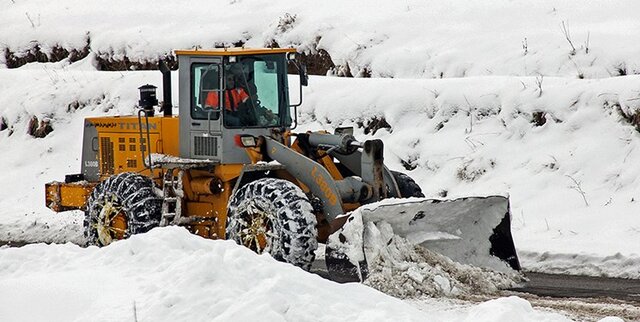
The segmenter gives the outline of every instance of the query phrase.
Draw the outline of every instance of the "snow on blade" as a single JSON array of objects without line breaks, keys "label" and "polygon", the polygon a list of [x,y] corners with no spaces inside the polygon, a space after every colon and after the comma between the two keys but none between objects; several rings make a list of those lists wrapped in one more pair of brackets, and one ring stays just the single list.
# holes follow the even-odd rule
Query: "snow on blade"
[{"label": "snow on blade", "polygon": [[[510,235],[501,237],[498,242],[492,241],[497,227],[505,217],[509,217],[509,206],[507,198],[498,196],[472,197],[451,200],[425,199],[414,198],[408,199],[390,199],[364,206],[352,212],[362,216],[363,222],[385,222],[391,226],[394,233],[406,239],[415,245],[419,245],[444,255],[459,262],[506,272],[510,272],[512,268],[508,266],[505,258],[497,258],[491,251],[496,247],[501,247],[505,249],[513,249],[513,242]],[[517,254],[513,253],[509,257],[517,258]]]},{"label": "snow on blade", "polygon": [[472,294],[493,294],[502,289],[514,287],[524,281],[522,276],[515,271],[504,273],[458,263],[442,255],[421,246],[415,245],[404,238],[395,234],[390,224],[384,221],[377,223],[367,222],[365,232],[365,252],[369,262],[369,276],[364,283],[390,295],[402,298],[437,297],[461,297]]}]

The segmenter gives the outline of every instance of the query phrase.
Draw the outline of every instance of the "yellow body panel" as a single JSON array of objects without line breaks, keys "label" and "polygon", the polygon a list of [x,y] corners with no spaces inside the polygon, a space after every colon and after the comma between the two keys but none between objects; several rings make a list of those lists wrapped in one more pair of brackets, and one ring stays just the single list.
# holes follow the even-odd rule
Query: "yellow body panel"
[{"label": "yellow body panel", "polygon": [[45,184],[45,203],[47,207],[57,212],[68,210],[79,209],[83,208],[96,183],[91,183],[85,181],[81,182],[72,183],[52,182]]},{"label": "yellow body panel", "polygon": [[[156,169],[153,174],[146,168],[142,158],[148,158],[147,139],[151,140],[150,152],[178,156],[179,152],[179,138],[178,134],[179,122],[178,117],[168,117],[156,116],[148,118],[148,126],[146,120],[142,118],[142,129],[149,128],[148,136],[146,130],[140,131],[140,122],[137,116],[113,117],[99,117],[87,119],[96,127],[99,137],[101,148],[98,159],[101,171],[101,180],[122,172],[137,172],[155,178],[159,178],[160,172]],[[108,154],[106,150],[112,151]],[[109,145],[109,149],[104,148]]]}]

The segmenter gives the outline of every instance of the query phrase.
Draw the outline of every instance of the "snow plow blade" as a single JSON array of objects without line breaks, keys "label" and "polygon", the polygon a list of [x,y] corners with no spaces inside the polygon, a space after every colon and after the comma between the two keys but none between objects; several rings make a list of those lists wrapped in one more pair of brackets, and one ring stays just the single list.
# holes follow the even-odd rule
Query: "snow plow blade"
[{"label": "snow plow blade", "polygon": [[371,223],[375,224],[386,222],[392,227],[394,235],[402,237],[415,245],[419,245],[446,256],[457,262],[504,272],[521,269],[510,229],[510,211],[508,198],[501,196],[471,197],[450,200],[420,199],[389,199],[373,204],[365,205],[350,213],[351,218],[341,229],[330,236],[327,244],[326,259],[329,275],[341,281],[363,281],[367,273],[367,262],[373,261],[377,256],[374,245],[367,245],[367,225]]}]

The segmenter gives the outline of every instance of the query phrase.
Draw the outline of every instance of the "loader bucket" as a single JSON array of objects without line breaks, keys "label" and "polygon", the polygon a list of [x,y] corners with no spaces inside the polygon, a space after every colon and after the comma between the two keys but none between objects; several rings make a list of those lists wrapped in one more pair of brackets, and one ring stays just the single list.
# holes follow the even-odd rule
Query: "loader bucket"
[{"label": "loader bucket", "polygon": [[344,235],[343,230],[355,231],[355,226],[365,227],[368,222],[387,222],[393,229],[394,234],[405,238],[414,245],[419,245],[446,256],[458,262],[500,271],[521,270],[510,229],[510,211],[508,198],[501,196],[491,196],[487,197],[470,197],[451,200],[417,199],[387,199],[377,203],[365,205],[349,214],[355,217],[361,217],[364,225],[356,220],[348,221],[343,228],[330,236],[327,246],[327,268],[330,274],[342,275],[341,280],[347,280],[350,273],[358,271],[357,275],[352,277],[351,281],[363,280],[360,276],[367,273],[357,268],[363,266],[354,261],[346,262],[340,258],[344,252],[349,258],[358,250],[362,252],[362,257],[366,254],[366,261],[375,260],[376,252],[371,250],[365,243],[367,231],[363,230],[363,238],[358,238],[351,232]]}]

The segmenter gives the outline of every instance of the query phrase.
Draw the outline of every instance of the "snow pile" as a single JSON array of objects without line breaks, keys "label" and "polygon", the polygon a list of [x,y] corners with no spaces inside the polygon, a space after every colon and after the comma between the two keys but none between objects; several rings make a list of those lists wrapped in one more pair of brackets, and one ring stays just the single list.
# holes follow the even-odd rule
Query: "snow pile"
[{"label": "snow pile", "polygon": [[525,280],[517,272],[503,273],[465,265],[455,262],[448,258],[420,246],[415,246],[406,239],[394,234],[391,226],[385,222],[373,223],[368,221],[365,232],[366,246],[365,250],[369,261],[369,270],[370,274],[364,283],[383,292],[400,298],[437,297],[443,296],[447,297],[460,298],[473,294],[495,294],[498,290],[514,287]]},{"label": "snow pile", "polygon": [[640,272],[638,256],[632,255],[633,256],[624,255],[618,252],[608,256],[597,256],[586,254],[556,253],[546,252],[536,252],[527,251],[519,253],[521,262],[526,263],[526,269],[529,271],[536,271],[554,274],[587,275],[590,276],[614,276],[619,278],[638,279]]},{"label": "snow pile", "polygon": [[230,241],[216,241],[203,239],[177,227],[164,227],[100,248],[93,247],[81,248],[73,244],[55,245],[35,244],[17,248],[0,248],[0,321],[66,321],[308,321],[464,321],[487,322],[536,321],[564,322],[569,320],[558,314],[533,309],[528,301],[515,297],[494,300],[476,305],[450,306],[410,304],[358,283],[337,284],[288,264],[277,262],[268,255],[258,255]]},{"label": "snow pile", "polygon": [[81,248],[72,244],[58,245],[35,244],[19,248],[0,248],[0,321],[253,321],[257,320],[268,321],[284,320],[293,321],[430,321],[429,317],[410,305],[360,284],[339,285],[288,264],[277,262],[267,255],[258,255],[230,241],[216,241],[206,240],[189,233],[182,227],[159,228],[103,248]]},{"label": "snow pile", "polygon": [[[530,303],[523,299],[511,296],[488,301],[470,309],[468,318],[462,321],[480,321],[484,320],[509,321],[519,321],[523,322],[528,321],[532,322],[551,321],[562,321],[560,320],[570,321],[570,319],[561,317],[557,315],[551,315],[547,316],[535,312]],[[620,319],[612,318],[599,320],[602,322],[609,321],[607,322],[621,321]]]}]

